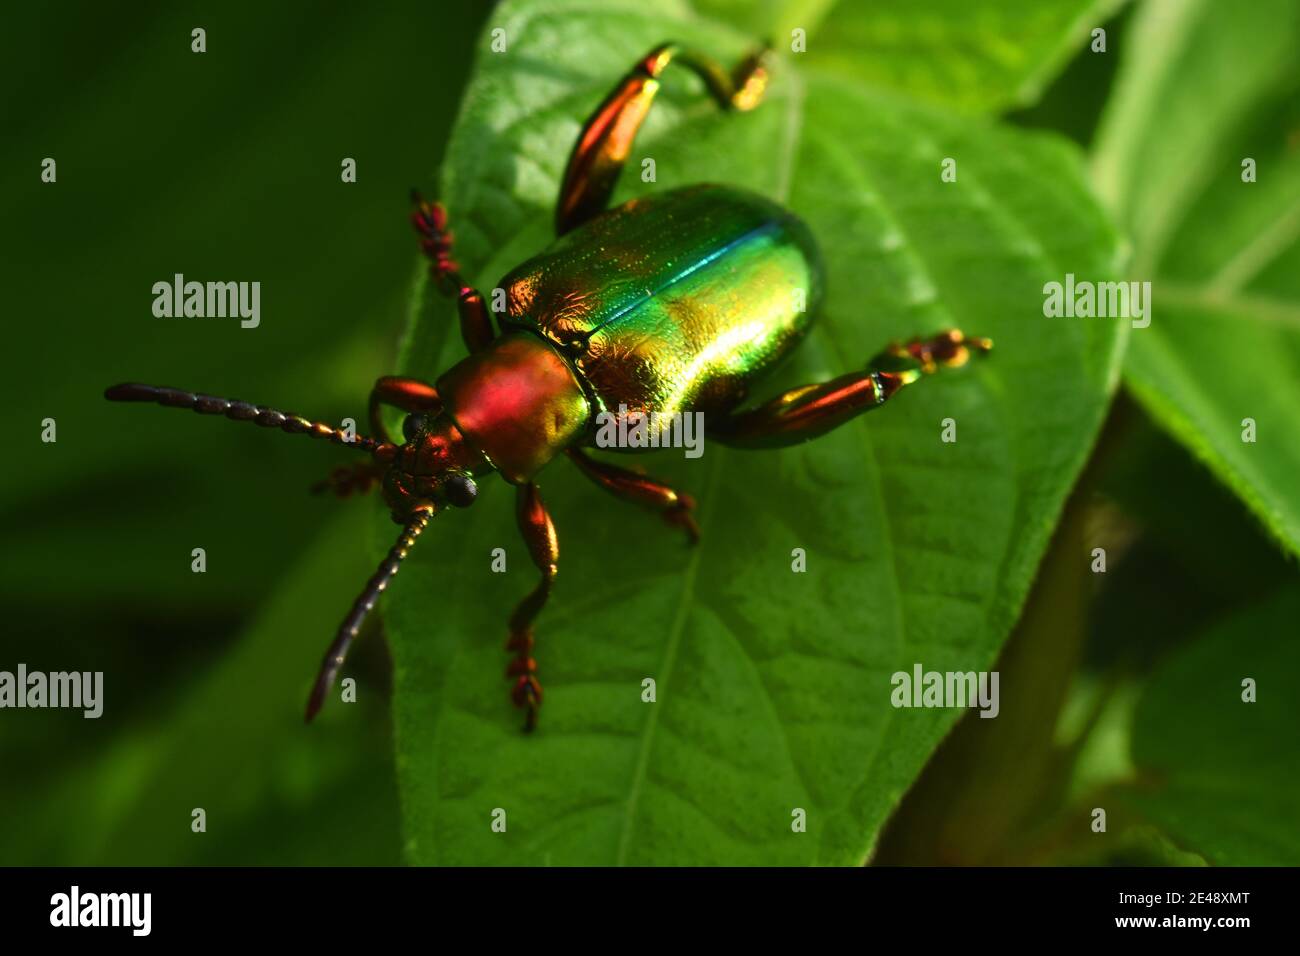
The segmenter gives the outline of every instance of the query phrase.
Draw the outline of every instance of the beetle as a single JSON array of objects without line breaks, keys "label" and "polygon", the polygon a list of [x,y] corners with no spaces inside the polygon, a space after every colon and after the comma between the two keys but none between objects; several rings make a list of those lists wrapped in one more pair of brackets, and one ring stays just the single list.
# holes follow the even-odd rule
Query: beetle
[{"label": "beetle", "polygon": [[[640,59],[588,118],[568,159],[555,210],[556,241],[502,279],[506,307],[494,322],[482,295],[464,280],[456,263],[445,209],[413,195],[412,220],[437,289],[454,298],[468,355],[431,384],[407,377],[380,377],[369,396],[371,438],[255,404],[163,387],[121,383],[106,390],[108,400],[159,403],[319,438],[367,452],[372,460],[333,472],[322,486],[342,496],[379,485],[401,534],[345,617],[322,662],[305,710],[308,722],[318,713],[363,622],[434,515],[473,504],[479,481],[494,471],[516,488],[517,522],[541,580],[515,607],[509,621],[511,700],[526,712],[524,730],[534,729],[543,694],[533,653],[535,620],[547,600],[558,572],[558,539],[535,477],[550,461],[565,455],[592,481],[615,496],[648,508],[698,541],[692,497],[641,473],[592,458],[584,449],[595,445],[595,423],[601,414],[703,413],[708,440],[739,448],[776,448],[812,439],[889,400],[902,388],[941,367],[958,367],[993,344],[953,330],[888,346],[862,369],[787,391],[761,404],[746,408],[751,386],[796,347],[813,320],[825,286],[821,258],[810,230],[796,215],[760,195],[722,185],[692,185],[608,206],[616,183],[669,64],[678,63],[695,73],[723,110],[747,111],[760,104],[769,79],[765,50],[749,55],[730,72],[690,48],[667,42]],[[401,442],[390,439],[380,412],[385,404],[406,411]]]}]

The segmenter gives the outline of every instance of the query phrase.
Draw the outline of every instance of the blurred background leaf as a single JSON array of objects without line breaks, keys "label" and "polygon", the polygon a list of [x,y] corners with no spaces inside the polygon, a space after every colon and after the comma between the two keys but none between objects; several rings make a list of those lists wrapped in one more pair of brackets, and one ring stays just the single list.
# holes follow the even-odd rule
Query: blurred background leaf
[{"label": "blurred background leaf", "polygon": [[[813,334],[766,392],[857,368],[890,339],[956,325],[997,339],[996,356],[975,368],[918,385],[885,411],[799,449],[751,456],[711,446],[697,463],[661,454],[646,466],[699,497],[705,541],[691,553],[655,519],[609,500],[561,464],[541,477],[562,541],[561,571],[552,603],[539,622],[539,660],[548,695],[539,733],[524,739],[501,677],[506,614],[536,577],[517,538],[507,488],[487,482],[474,510],[438,519],[387,598],[386,619],[394,646],[399,767],[411,859],[424,863],[860,863],[892,807],[956,715],[953,711],[892,709],[889,675],[920,660],[930,669],[985,669],[1014,621],[1061,504],[1094,438],[1118,372],[1118,325],[1076,323],[1063,331],[1041,322],[1041,283],[1065,269],[1111,270],[1117,257],[1117,236],[1086,193],[1079,153],[1059,140],[968,121],[799,66],[797,56],[778,63],[770,101],[749,115],[721,117],[688,76],[670,76],[634,154],[656,159],[656,185],[625,178],[620,196],[704,180],[741,184],[786,202],[809,221],[827,259],[829,298]],[[443,192],[466,273],[484,287],[549,242],[557,182],[581,121],[638,56],[670,35],[730,62],[754,41],[695,18],[630,4],[506,3],[492,22],[506,31],[507,53],[481,52],[443,170]],[[421,311],[402,367],[428,378],[464,354],[443,304]],[[948,414],[960,421],[961,441],[939,443],[939,423]],[[957,185],[940,182],[940,161],[962,156]],[[808,838],[791,835],[791,808],[809,811]],[[808,548],[809,573],[790,574],[791,547]],[[511,574],[491,574],[490,551],[506,548]],[[658,680],[658,703],[640,702],[643,677]],[[510,818],[505,836],[488,827],[497,806]]]},{"label": "blurred background leaf", "polygon": [[[1077,719],[1063,720],[1057,736],[1074,743],[1075,764],[1063,824],[1069,837],[1054,847],[1057,862],[1182,864],[1190,857],[1222,865],[1296,864],[1293,822],[1279,815],[1296,789],[1283,768],[1300,768],[1300,744],[1289,709],[1296,692],[1296,669],[1287,662],[1293,630],[1278,613],[1298,585],[1294,560],[1217,477],[1127,398],[1117,406],[1112,447],[1096,489],[1090,544],[1107,547],[1107,573],[1094,576],[1088,639],[1070,705]],[[1259,711],[1241,701],[1241,678],[1249,675],[1281,697]],[[1093,834],[1088,826],[1091,807],[1108,809],[1108,834]],[[1171,857],[1142,855],[1139,847],[1155,852],[1159,843],[1177,851]],[[1250,793],[1239,800],[1231,794],[1233,778]],[[1244,807],[1257,819],[1257,828],[1244,822]],[[1216,686],[1235,674],[1230,693]],[[1267,831],[1276,838],[1266,848],[1261,835]],[[1203,670],[1212,655],[1216,673]],[[1208,796],[1214,786],[1222,789],[1221,798]]]},{"label": "blurred background leaf", "polygon": [[[1281,623],[1278,597],[1296,589],[1295,567],[1228,491],[1129,400],[1121,398],[1110,416],[1091,463],[1072,494],[1023,614],[996,663],[1004,690],[1002,714],[992,722],[967,714],[947,737],[890,822],[873,862],[940,865],[1043,864],[1119,865],[1295,864],[1291,821],[1280,817],[1296,787],[1284,768],[1300,767],[1300,742],[1287,723],[1296,670],[1285,662],[1289,632]],[[1232,694],[1216,686],[1239,670],[1286,699],[1259,713],[1241,714],[1239,677]],[[1208,622],[1213,622],[1216,673],[1211,677],[1201,645]],[[1107,831],[1092,830],[1094,808],[1107,810]],[[1105,571],[1095,570],[1097,547],[1105,551]],[[1233,751],[1248,731],[1260,739]],[[1245,834],[1250,813],[1258,814],[1259,825]],[[1267,850],[1260,842],[1276,831],[1279,839]],[[1188,667],[1201,666],[1203,673],[1186,677]],[[1237,800],[1237,786],[1250,793]]]},{"label": "blurred background leaf", "polygon": [[[1136,247],[1130,278],[1153,282],[1152,324],[1133,333],[1124,380],[1152,416],[1212,469],[1292,551],[1300,552],[1300,498],[1294,493],[1300,468],[1300,432],[1294,421],[1300,403],[1300,99],[1300,57],[1300,6],[1290,0],[1269,0],[1243,5],[1186,0],[1147,0],[1137,11],[1125,41],[1122,63],[1096,145],[1093,176],[1098,188],[1131,232]],[[1258,181],[1243,182],[1243,160],[1255,161]],[[1244,419],[1255,422],[1256,442],[1243,442]]]},{"label": "blurred background leaf", "polygon": [[[1300,859],[1300,831],[1295,810],[1296,796],[1300,791],[1300,702],[1296,675],[1300,673],[1300,645],[1294,640],[1296,621],[1300,615],[1300,588],[1293,582],[1274,597],[1206,628],[1204,636],[1163,663],[1146,687],[1134,716],[1133,758],[1140,776],[1120,794],[1186,849],[1194,850],[1214,865],[1295,865]],[[1243,682],[1248,679],[1255,685],[1255,701],[1243,701]]]},{"label": "blurred background leaf", "polygon": [[[250,629],[229,645],[216,665],[185,681],[177,674],[162,704],[128,722],[122,718],[112,671],[106,677],[106,712],[96,721],[82,720],[85,727],[112,727],[114,738],[42,788],[34,788],[30,777],[5,782],[32,797],[36,790],[43,810],[6,838],[7,862],[40,864],[58,860],[95,865],[391,863],[397,860],[396,794],[388,745],[381,735],[388,700],[372,686],[359,691],[357,704],[332,706],[311,728],[302,723],[302,709],[322,637],[337,628],[339,610],[323,595],[347,595],[369,573],[371,561],[357,542],[364,538],[365,513],[352,507],[335,516],[311,544],[296,570],[285,577]],[[44,711],[32,719],[47,726],[82,718],[77,712]],[[191,832],[191,811],[198,806],[206,811],[206,833]]]}]

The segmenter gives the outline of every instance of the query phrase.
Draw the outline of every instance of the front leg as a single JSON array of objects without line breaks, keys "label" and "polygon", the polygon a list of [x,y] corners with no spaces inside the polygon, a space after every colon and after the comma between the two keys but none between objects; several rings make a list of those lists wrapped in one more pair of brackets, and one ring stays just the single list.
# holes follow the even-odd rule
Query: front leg
[{"label": "front leg", "polygon": [[[436,411],[441,408],[441,401],[434,387],[415,379],[392,376],[384,376],[377,380],[370,393],[368,404],[368,415],[372,434],[385,443],[392,443],[382,416],[382,406],[386,404],[411,413]],[[328,491],[341,498],[356,493],[366,493],[378,484],[387,469],[387,464],[379,462],[364,462],[333,469],[328,477],[314,484],[311,492],[318,494]]]},{"label": "front leg", "polygon": [[382,405],[386,404],[410,413],[425,412],[435,412],[442,407],[439,395],[433,386],[416,379],[396,376],[384,376],[377,380],[370,394],[368,409],[371,429],[382,441],[390,442],[382,416]]},{"label": "front leg", "polygon": [[967,338],[958,330],[951,330],[930,338],[915,338],[906,343],[894,343],[874,357],[866,370],[847,374],[827,382],[802,386],[788,391],[754,409],[735,413],[709,425],[708,436],[722,444],[743,448],[772,448],[793,445],[822,435],[866,411],[879,407],[905,386],[943,367],[956,367],[966,364],[972,352],[987,353],[992,347],[991,339]]},{"label": "front leg", "polygon": [[438,289],[445,294],[456,296],[462,338],[471,353],[480,351],[497,336],[482,294],[463,281],[452,253],[453,241],[452,233],[447,229],[446,210],[439,204],[425,202],[414,190],[411,198],[415,206],[410,218],[420,238],[421,249],[430,260],[430,273]]},{"label": "front leg", "polygon": [[508,649],[516,654],[507,669],[507,676],[514,678],[512,701],[518,707],[526,709],[525,732],[531,732],[536,724],[538,710],[542,701],[542,688],[536,676],[537,666],[532,654],[534,644],[533,623],[548,599],[556,575],[559,552],[556,530],[535,483],[517,485],[516,513],[518,525],[533,562],[542,574],[537,587],[520,601],[510,618]]}]

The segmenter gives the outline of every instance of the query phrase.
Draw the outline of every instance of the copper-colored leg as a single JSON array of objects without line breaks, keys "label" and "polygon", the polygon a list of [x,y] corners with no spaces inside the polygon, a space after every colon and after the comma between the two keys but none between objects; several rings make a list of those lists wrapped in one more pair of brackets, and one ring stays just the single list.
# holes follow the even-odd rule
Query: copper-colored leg
[{"label": "copper-colored leg", "polygon": [[876,356],[868,369],[844,375],[825,383],[811,384],[792,389],[751,410],[736,413],[719,422],[711,422],[707,434],[710,439],[735,447],[768,448],[792,445],[820,436],[864,412],[880,406],[905,386],[943,367],[955,367],[965,364],[973,352],[989,352],[993,342],[983,338],[967,338],[959,330],[951,330],[929,338],[915,338],[904,344],[895,343]]},{"label": "copper-colored leg", "polygon": [[637,133],[660,87],[659,77],[671,62],[680,63],[701,77],[713,98],[723,109],[748,110],[757,106],[764,94],[768,77],[762,50],[746,58],[729,73],[711,59],[677,44],[665,44],[654,49],[635,65],[587,120],[570,156],[556,206],[556,231],[560,236],[606,208]]},{"label": "copper-colored leg", "polygon": [[436,411],[441,408],[441,400],[433,386],[419,380],[395,376],[384,376],[377,380],[371,391],[368,408],[371,430],[385,441],[390,441],[382,419],[381,406],[386,404],[411,413],[426,411]]},{"label": "copper-colored leg", "polygon": [[489,312],[481,294],[465,282],[453,257],[453,235],[447,228],[446,210],[439,204],[426,202],[414,191],[411,198],[415,206],[410,218],[420,238],[421,249],[430,260],[430,273],[436,285],[444,294],[456,296],[462,337],[470,352],[477,352],[491,342],[496,336]]},{"label": "copper-colored leg", "polygon": [[556,531],[535,483],[517,485],[516,513],[519,527],[533,562],[541,572],[541,578],[536,588],[520,601],[510,618],[507,649],[515,654],[507,669],[507,676],[514,678],[511,695],[515,705],[526,710],[525,731],[531,732],[536,725],[537,713],[542,701],[543,691],[536,675],[537,665],[532,655],[534,644],[533,622],[547,601],[556,575],[559,552]]},{"label": "copper-colored leg", "polygon": [[594,459],[579,449],[569,449],[568,455],[585,475],[601,487],[620,498],[659,513],[668,524],[684,529],[691,544],[698,543],[701,534],[692,513],[696,506],[694,499],[662,482],[637,472]]}]

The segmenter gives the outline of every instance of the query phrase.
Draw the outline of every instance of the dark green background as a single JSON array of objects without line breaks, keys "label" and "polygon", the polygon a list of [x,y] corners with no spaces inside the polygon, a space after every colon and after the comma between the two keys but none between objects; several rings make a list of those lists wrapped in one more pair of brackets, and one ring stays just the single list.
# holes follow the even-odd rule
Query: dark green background
[{"label": "dark green background", "polygon": [[[10,711],[0,721],[0,862],[396,862],[398,837],[380,641],[362,642],[360,728],[341,751],[328,726],[258,726],[236,716],[244,701],[230,699],[174,743],[166,758],[173,775],[237,779],[270,758],[288,796],[259,812],[244,808],[234,841],[215,818],[205,836],[190,834],[188,804],[172,819],[165,805],[113,793],[157,792],[140,767],[199,679],[220,660],[338,509],[365,510],[364,503],[311,497],[306,489],[341,459],[336,448],[162,409],[112,405],[101,398],[107,384],[132,379],[232,395],[331,420],[363,416],[368,383],[391,368],[418,254],[407,218],[409,188],[436,191],[435,172],[489,4],[466,2],[357,4],[9,4],[0,33],[3,243],[6,467],[0,482],[5,620],[0,668],[105,670],[106,715],[96,722],[69,711]],[[261,281],[261,327],[244,331],[235,320],[154,318],[151,285],[178,272],[197,280]],[[333,625],[315,629],[319,649],[300,659],[301,683],[278,689],[298,707]],[[322,582],[323,616],[338,619],[366,572],[349,584]],[[307,813],[340,824],[326,843],[300,824]],[[341,766],[352,785],[319,792],[324,768]],[[40,442],[40,421],[56,418],[58,443]],[[208,573],[189,570],[193,547],[207,549]],[[357,159],[358,182],[340,182],[342,158]],[[57,184],[39,181],[44,157],[57,160]],[[207,53],[191,52],[192,28],[207,29]],[[262,693],[263,665],[243,682],[250,696]],[[368,562],[360,533],[350,562]]]}]

